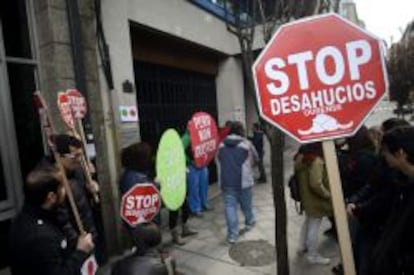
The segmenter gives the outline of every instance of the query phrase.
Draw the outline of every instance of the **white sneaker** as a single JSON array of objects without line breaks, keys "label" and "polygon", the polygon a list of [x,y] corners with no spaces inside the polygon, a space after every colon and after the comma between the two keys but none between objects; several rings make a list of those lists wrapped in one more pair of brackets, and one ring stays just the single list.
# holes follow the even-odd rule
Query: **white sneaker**
[{"label": "white sneaker", "polygon": [[321,255],[312,256],[308,255],[306,258],[309,263],[312,264],[329,265],[331,261],[329,258],[322,257]]}]

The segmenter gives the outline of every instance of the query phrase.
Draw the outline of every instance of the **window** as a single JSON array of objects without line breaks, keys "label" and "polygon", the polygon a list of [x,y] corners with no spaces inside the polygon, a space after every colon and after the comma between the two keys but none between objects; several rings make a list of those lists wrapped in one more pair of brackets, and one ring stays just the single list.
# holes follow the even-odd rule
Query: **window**
[{"label": "window", "polygon": [[14,0],[12,1],[0,1],[0,123],[2,130],[0,137],[0,274],[4,274],[4,268],[8,266],[7,250],[8,235],[11,219],[16,213],[23,199],[22,192],[22,181],[30,170],[43,154],[43,143],[38,118],[32,103],[33,92],[38,89],[37,84],[37,62],[32,40],[33,36],[30,12],[32,0]]}]

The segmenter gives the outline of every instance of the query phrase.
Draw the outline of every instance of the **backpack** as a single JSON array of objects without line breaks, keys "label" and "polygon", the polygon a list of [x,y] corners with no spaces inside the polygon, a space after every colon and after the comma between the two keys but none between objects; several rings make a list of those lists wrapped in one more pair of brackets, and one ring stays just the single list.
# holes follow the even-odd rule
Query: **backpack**
[{"label": "backpack", "polygon": [[290,197],[294,200],[296,210],[298,214],[302,214],[301,200],[300,195],[299,187],[299,183],[296,178],[295,175],[296,174],[292,174],[289,179],[288,184],[289,189],[290,193]]}]

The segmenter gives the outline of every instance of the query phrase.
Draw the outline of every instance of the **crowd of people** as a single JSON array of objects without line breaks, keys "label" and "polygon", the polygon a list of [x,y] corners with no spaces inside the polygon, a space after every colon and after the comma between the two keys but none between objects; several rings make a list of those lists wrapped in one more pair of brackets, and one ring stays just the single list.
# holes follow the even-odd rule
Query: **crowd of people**
[{"label": "crowd of people", "polygon": [[[96,202],[93,198],[99,186],[96,181],[88,181],[82,168],[83,149],[81,140],[70,134],[63,134],[52,137],[55,144],[56,155],[45,157],[28,176],[24,185],[25,201],[24,206],[14,221],[10,235],[10,248],[11,270],[13,275],[28,274],[80,274],[84,262],[93,255],[99,264],[104,262],[103,238],[98,233],[93,212]],[[253,136],[248,140],[242,123],[229,121],[220,131],[220,138],[216,156],[216,162],[218,173],[218,181],[223,194],[225,218],[228,230],[227,241],[230,245],[236,242],[239,234],[249,231],[255,224],[255,218],[252,207],[252,187],[255,181],[253,166],[257,165],[260,175],[256,180],[262,183],[266,181],[263,165],[263,133],[258,125],[254,126]],[[141,274],[180,274],[176,269],[174,260],[161,244],[161,214],[149,222],[133,226],[123,223],[134,246],[133,253],[115,264],[110,274],[117,275],[135,274],[138,269]],[[187,195],[182,207],[175,211],[169,211],[169,227],[173,243],[177,245],[184,245],[186,237],[197,235],[196,231],[190,228],[187,223],[189,217],[203,218],[203,212],[213,210],[208,201],[208,167],[197,167],[192,156],[191,141],[188,131],[182,134],[182,141],[186,157],[187,173]],[[124,148],[121,153],[121,162],[123,170],[119,185],[120,195],[124,194],[137,184],[151,183],[159,189],[160,187],[154,172],[154,151],[147,142],[139,142]],[[239,203],[245,216],[245,228],[238,230],[237,210]],[[67,196],[67,182],[80,215],[74,213]],[[60,158],[57,163],[55,157]]]},{"label": "crowd of people", "polygon": [[[392,118],[383,122],[380,128],[371,128],[363,127],[352,137],[336,141],[336,146],[342,184],[357,274],[362,275],[391,275],[414,274],[414,246],[412,232],[414,228],[414,183],[414,128],[404,119]],[[329,218],[332,222],[332,228],[335,229],[329,186],[322,148],[320,143],[313,143],[301,146],[295,157],[295,177],[298,182],[301,199],[301,204],[305,217],[298,250],[299,255],[304,255],[307,261],[312,264],[330,264],[330,259],[321,255],[318,251],[318,238],[322,218]],[[341,263],[331,270],[336,274],[343,274]]]},{"label": "crowd of people", "polygon": [[[335,141],[357,273],[361,275],[391,275],[414,274],[414,246],[412,242],[414,226],[414,183],[414,128],[405,120],[393,118],[383,122],[380,128],[368,128],[364,126],[352,137]],[[71,135],[64,134],[53,137],[62,168],[57,167],[52,157],[44,158],[28,176],[24,187],[25,204],[13,223],[10,238],[10,254],[12,274],[78,274],[87,258],[94,254],[98,262],[103,262],[102,240],[98,233],[93,213],[94,203],[92,197],[98,184],[94,181],[88,183],[81,169],[82,144],[78,138]],[[252,205],[254,182],[267,182],[263,166],[263,132],[258,124],[253,125],[253,137],[247,138],[244,126],[239,122],[228,122],[220,131],[220,142],[215,157],[219,184],[224,204],[223,212],[227,227],[226,241],[231,245],[237,242],[239,235],[249,231],[255,226],[256,220]],[[323,218],[329,218],[332,224],[330,231],[335,236],[335,229],[329,185],[321,143],[312,143],[301,146],[294,158],[294,175],[298,184],[302,211],[305,216],[297,251],[311,264],[328,264],[332,261],[318,252],[318,236]],[[161,247],[161,219],[159,214],[152,222],[144,223],[134,227],[124,224],[134,245],[134,253],[115,264],[112,270],[113,275],[128,275],[139,269],[144,274],[177,274],[174,259]],[[187,131],[181,136],[187,160],[187,195],[182,207],[176,211],[169,211],[169,227],[174,245],[184,245],[187,237],[197,235],[196,231],[190,228],[187,222],[190,217],[203,218],[203,212],[213,210],[208,201],[208,167],[197,167],[192,157],[191,140]],[[121,154],[123,173],[120,179],[120,193],[124,194],[137,184],[151,183],[161,189],[154,173],[154,150],[144,141],[124,148]],[[78,208],[83,227],[81,232],[66,196],[63,172]],[[244,227],[239,231],[238,212],[239,206],[244,216]],[[342,274],[342,267],[339,263],[332,271],[337,274]],[[255,168],[259,175],[255,178]]]}]

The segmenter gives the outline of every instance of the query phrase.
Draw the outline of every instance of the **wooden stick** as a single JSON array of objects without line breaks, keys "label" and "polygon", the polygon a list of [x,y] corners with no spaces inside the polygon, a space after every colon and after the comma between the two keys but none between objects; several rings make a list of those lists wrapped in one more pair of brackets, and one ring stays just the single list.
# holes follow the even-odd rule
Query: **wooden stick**
[{"label": "wooden stick", "polygon": [[53,153],[57,164],[59,169],[63,176],[63,183],[66,190],[67,195],[69,203],[73,213],[77,227],[78,227],[80,235],[84,235],[86,234],[77,206],[70,186],[68,180],[66,176],[65,170],[62,164],[61,163],[61,158],[58,153],[54,150],[53,149]]},{"label": "wooden stick", "polygon": [[341,181],[339,172],[336,152],[334,142],[331,140],[322,142],[326,166],[328,175],[335,220],[337,229],[343,266],[345,275],[356,275],[351,242],[347,217],[343,196]]}]

